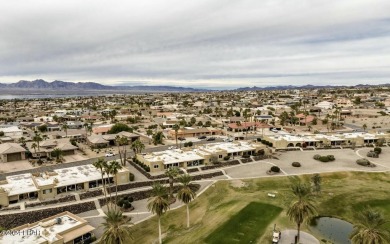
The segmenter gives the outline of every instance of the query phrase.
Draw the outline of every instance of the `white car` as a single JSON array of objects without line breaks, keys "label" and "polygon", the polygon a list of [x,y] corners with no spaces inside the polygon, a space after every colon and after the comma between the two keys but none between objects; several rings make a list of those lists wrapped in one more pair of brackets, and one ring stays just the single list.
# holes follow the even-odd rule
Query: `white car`
[{"label": "white car", "polygon": [[109,152],[104,155],[107,157],[111,157],[116,155],[112,152]]}]

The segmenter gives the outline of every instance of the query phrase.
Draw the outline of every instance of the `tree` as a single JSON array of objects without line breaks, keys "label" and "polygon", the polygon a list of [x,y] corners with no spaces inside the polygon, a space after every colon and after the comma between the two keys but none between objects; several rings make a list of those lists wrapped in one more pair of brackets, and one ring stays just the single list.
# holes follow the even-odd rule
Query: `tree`
[{"label": "tree", "polygon": [[64,123],[61,128],[63,129],[66,134],[66,138],[67,138],[67,134],[69,127],[66,123]]},{"label": "tree", "polygon": [[[101,176],[103,188],[103,192],[105,197],[106,202],[107,200],[107,196],[105,187],[105,183],[104,178],[105,170],[103,169],[107,168],[107,163],[103,158],[100,158],[96,161],[92,163],[94,164],[91,164],[101,172]],[[109,210],[109,205],[107,205],[108,207]]]},{"label": "tree", "polygon": [[[153,131],[150,129],[149,128],[146,132],[146,133],[149,137],[150,139],[150,135],[151,137],[153,135]],[[149,143],[150,145],[151,141],[149,138]]]},{"label": "tree", "polygon": [[[118,153],[120,157],[120,161],[122,165],[125,165],[126,161],[126,145],[128,144],[128,140],[127,138],[123,136],[121,138],[118,134],[115,138],[115,141],[118,147]],[[122,149],[121,147],[122,145]]]},{"label": "tree", "polygon": [[385,225],[390,222],[383,216],[383,214],[369,207],[358,213],[356,218],[357,222],[354,226],[354,229],[350,236],[350,238],[353,244],[381,244],[390,243],[390,232]]},{"label": "tree", "polygon": [[178,131],[180,128],[181,127],[177,124],[174,124],[173,127],[172,127],[175,132],[176,147],[178,148]]},{"label": "tree", "polygon": [[318,174],[316,174],[311,177],[311,178],[313,185],[313,191],[317,193],[320,193],[321,191],[321,180],[322,180],[320,175]]},{"label": "tree", "polygon": [[116,124],[112,126],[110,130],[109,129],[108,134],[116,134],[123,131],[132,132],[133,132],[133,129],[128,126],[128,125],[121,123],[116,123]]},{"label": "tree", "polygon": [[26,145],[26,141],[25,137],[20,137],[18,140],[19,143],[24,146]]},{"label": "tree", "polygon": [[45,124],[42,125],[37,127],[37,129],[41,132],[46,132],[48,129],[47,125]]},{"label": "tree", "polygon": [[170,208],[169,205],[168,196],[166,190],[166,188],[159,183],[155,183],[152,187],[151,197],[148,200],[148,204],[147,206],[148,210],[157,215],[158,219],[159,239],[159,243],[161,244],[162,243],[161,230],[161,216]]},{"label": "tree", "polygon": [[43,139],[40,135],[39,133],[35,133],[34,138],[33,136],[33,141],[37,143],[38,151],[40,151],[40,143],[41,141],[42,143]]},{"label": "tree", "polygon": [[174,198],[173,193],[173,185],[175,177],[177,177],[179,175],[179,171],[177,167],[171,167],[166,170],[165,175],[167,175],[169,178],[169,183],[170,187],[169,192],[170,199],[172,199]]},{"label": "tree", "polygon": [[189,204],[196,196],[196,193],[191,189],[190,184],[191,180],[191,176],[188,174],[184,174],[178,178],[178,180],[181,185],[179,190],[177,194],[177,198],[185,204],[186,204],[187,216],[187,228],[191,227],[190,226]]},{"label": "tree", "polygon": [[145,145],[138,139],[134,141],[131,145],[132,148],[135,154],[141,153],[143,149],[144,150],[145,149]]},{"label": "tree", "polygon": [[116,191],[115,198],[115,206],[117,206],[117,200],[118,186],[117,173],[123,168],[121,164],[120,164],[116,161],[112,161],[110,164],[110,174],[114,175],[115,179],[115,187]]},{"label": "tree", "polygon": [[300,234],[300,230],[301,224],[305,221],[309,220],[311,217],[315,216],[317,212],[315,207],[312,202],[312,196],[310,186],[299,181],[295,181],[291,186],[292,193],[296,199],[289,208],[287,212],[289,219],[297,224],[297,243],[299,243]]},{"label": "tree", "polygon": [[367,125],[365,124],[363,124],[362,127],[364,131],[367,129]]},{"label": "tree", "polygon": [[62,161],[61,158],[62,160],[63,151],[61,149],[57,148],[55,148],[51,153],[52,156],[56,158],[56,162],[58,162],[58,163]]},{"label": "tree", "polygon": [[31,147],[34,151],[35,154],[36,152],[37,144],[36,143],[32,143]]},{"label": "tree", "polygon": [[165,137],[162,131],[159,131],[157,132],[152,136],[153,142],[155,145],[159,144],[163,144],[163,140]]},{"label": "tree", "polygon": [[99,243],[104,244],[124,244],[129,243],[129,240],[132,239],[132,235],[130,226],[131,225],[131,217],[126,216],[125,217],[121,211],[114,209],[116,210],[111,210],[107,212],[104,218],[105,222],[101,223],[104,229],[103,235],[100,238]]}]

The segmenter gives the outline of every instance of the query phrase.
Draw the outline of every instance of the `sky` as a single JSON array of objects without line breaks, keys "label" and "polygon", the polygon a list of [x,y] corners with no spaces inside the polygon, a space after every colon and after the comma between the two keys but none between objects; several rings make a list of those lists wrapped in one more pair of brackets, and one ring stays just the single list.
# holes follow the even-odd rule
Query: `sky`
[{"label": "sky", "polygon": [[390,83],[390,0],[195,0],[122,0],[109,1],[95,0],[0,0],[0,82],[7,83],[23,80],[44,79],[48,81],[59,80],[77,82],[91,81],[109,85],[164,85],[216,89],[231,89],[239,87],[285,85],[342,85]]}]

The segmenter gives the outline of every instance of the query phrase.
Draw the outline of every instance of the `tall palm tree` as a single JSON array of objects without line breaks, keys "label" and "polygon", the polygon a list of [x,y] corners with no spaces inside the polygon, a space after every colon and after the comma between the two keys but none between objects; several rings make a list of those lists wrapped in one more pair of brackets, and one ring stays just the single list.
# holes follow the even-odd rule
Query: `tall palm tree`
[{"label": "tall palm tree", "polygon": [[175,132],[176,147],[178,148],[178,131],[180,128],[181,127],[177,124],[174,124],[172,128]]},{"label": "tall palm tree", "polygon": [[159,239],[159,243],[161,244],[162,243],[161,230],[161,216],[168,210],[170,205],[169,204],[166,188],[159,183],[155,183],[152,187],[152,192],[151,196],[148,200],[148,204],[147,206],[148,210],[157,215],[158,219]]},{"label": "tall palm tree", "polygon": [[173,187],[174,179],[178,176],[179,172],[178,168],[176,167],[171,167],[166,170],[165,175],[169,177],[169,183],[170,187],[169,192],[170,199],[174,199],[173,192]]},{"label": "tall palm tree", "polygon": [[141,153],[143,149],[144,150],[145,149],[145,145],[138,139],[134,141],[131,145],[132,148],[135,154]]},{"label": "tall palm tree", "polygon": [[37,144],[36,143],[32,143],[31,148],[34,149],[34,153],[36,154]]},{"label": "tall palm tree", "polygon": [[178,178],[178,180],[180,183],[181,184],[180,189],[178,192],[177,197],[179,200],[186,204],[187,216],[187,228],[191,227],[190,226],[189,204],[196,196],[196,193],[191,189],[190,184],[191,180],[191,176],[188,174],[184,174]]},{"label": "tall palm tree", "polygon": [[55,157],[56,158],[56,162],[60,162],[61,158],[63,154],[63,151],[61,149],[57,148],[56,148],[51,152],[51,156]]},{"label": "tall palm tree", "polygon": [[20,144],[24,146],[26,144],[26,140],[25,137],[20,137],[18,141]]},{"label": "tall palm tree", "polygon": [[297,200],[293,201],[287,212],[289,219],[297,224],[297,243],[299,243],[300,235],[300,230],[301,224],[317,214],[316,208],[313,204],[312,196],[310,185],[299,182],[301,181],[296,181],[291,185],[291,189],[293,194],[296,199]]},{"label": "tall palm tree", "polygon": [[[118,147],[118,153],[120,157],[120,161],[123,166],[126,159],[125,145],[128,143],[127,138],[123,136],[121,138],[118,134],[115,138],[115,141]],[[121,146],[123,147],[121,150]]]},{"label": "tall palm tree", "polygon": [[65,122],[62,126],[62,128],[66,134],[66,138],[67,138],[67,134],[69,127]]},{"label": "tall palm tree", "polygon": [[99,241],[99,243],[104,244],[124,244],[129,243],[129,240],[132,239],[132,235],[130,226],[131,225],[131,217],[124,216],[122,212],[118,210],[109,210],[104,218],[105,222],[101,223],[104,228],[104,232]]},{"label": "tall palm tree", "polygon": [[117,173],[123,168],[121,164],[116,161],[112,161],[110,165],[110,172],[113,176],[114,174],[115,180],[115,187],[116,191],[115,198],[115,207],[117,206],[117,202],[118,198],[117,200],[118,194],[117,196],[118,190]]},{"label": "tall palm tree", "polygon": [[37,143],[38,151],[40,151],[40,143],[41,141],[42,143],[43,139],[40,135],[39,133],[35,133],[34,138],[33,136],[33,141]]},{"label": "tall palm tree", "polygon": [[381,244],[390,243],[390,231],[384,225],[390,221],[385,218],[381,213],[368,207],[361,212],[357,214],[357,219],[356,217],[357,223],[354,225],[354,229],[350,236],[350,238],[353,244]]},{"label": "tall palm tree", "polygon": [[[104,176],[105,172],[105,168],[107,168],[107,163],[103,158],[99,158],[98,160],[92,163],[92,165],[96,168],[101,172],[101,176],[103,187],[103,192],[105,197],[106,203],[107,201],[107,195],[105,185]],[[109,206],[108,207],[109,209]]]},{"label": "tall palm tree", "polygon": [[163,140],[165,137],[162,131],[159,131],[157,132],[152,136],[153,140],[153,142],[155,145],[160,144],[164,143],[163,142]]}]

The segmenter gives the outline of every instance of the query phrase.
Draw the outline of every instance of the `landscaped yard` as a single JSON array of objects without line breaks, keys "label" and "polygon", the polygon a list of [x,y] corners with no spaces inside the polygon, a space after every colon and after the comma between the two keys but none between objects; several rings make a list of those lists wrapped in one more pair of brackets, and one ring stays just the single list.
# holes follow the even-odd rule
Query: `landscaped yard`
[{"label": "landscaped yard", "polygon": [[209,235],[205,240],[206,243],[253,243],[260,237],[264,234],[267,227],[271,222],[274,219],[278,216],[283,209],[279,207],[273,205],[256,202],[251,202],[244,208],[235,215],[225,223]]},{"label": "landscaped yard", "polygon": [[[213,243],[216,239],[224,237],[232,240],[241,238],[240,243],[249,243],[251,239],[253,243],[269,243],[274,223],[279,229],[296,228],[295,224],[286,218],[286,209],[291,202],[290,183],[288,177],[270,177],[243,181],[247,185],[243,187],[235,187],[228,181],[220,181],[213,185],[190,205],[191,227],[186,230],[186,213],[184,207],[168,212],[162,219],[162,230],[164,234],[164,243]],[[390,220],[390,173],[341,172],[322,174],[322,193],[315,197],[319,215],[337,217],[353,223],[356,212],[365,206],[369,205],[384,212],[385,216]],[[154,243],[158,237],[157,218],[154,217],[133,227],[135,243]],[[266,205],[272,206],[275,210],[280,208],[284,210],[280,213],[275,211],[273,216],[264,216]],[[301,180],[310,180],[311,175],[301,176]],[[259,210],[252,209],[252,204],[260,204]],[[245,226],[248,222],[245,216],[253,217],[249,225]],[[276,194],[276,198],[268,197],[268,193]],[[250,227],[258,226],[257,233]],[[255,213],[259,213],[262,219],[258,219]],[[304,232],[309,230],[303,226]],[[224,240],[218,243],[226,243]],[[232,223],[236,223],[235,227]]]}]

